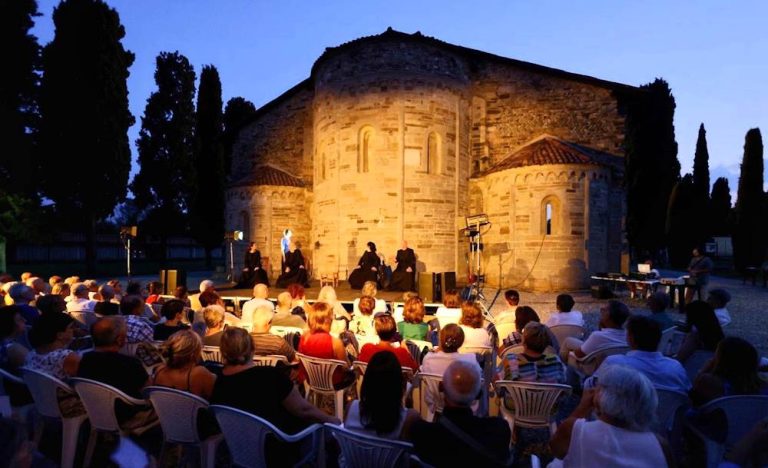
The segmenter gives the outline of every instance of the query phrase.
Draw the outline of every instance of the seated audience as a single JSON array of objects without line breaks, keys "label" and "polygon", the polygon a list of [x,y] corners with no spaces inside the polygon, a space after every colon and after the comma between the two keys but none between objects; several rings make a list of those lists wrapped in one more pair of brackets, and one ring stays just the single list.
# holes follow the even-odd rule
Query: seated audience
[{"label": "seated audience", "polygon": [[404,340],[412,339],[426,341],[429,330],[429,325],[424,321],[425,310],[423,300],[417,296],[407,300],[404,306],[403,315],[403,321],[397,324],[398,331]]},{"label": "seated audience", "polygon": [[270,333],[270,322],[274,314],[270,307],[258,307],[253,314],[253,327],[251,333],[255,355],[263,356],[270,355],[281,355],[286,357],[289,363],[296,360],[295,352],[283,337]]},{"label": "seated audience", "polygon": [[[673,465],[666,455],[665,450],[657,436],[651,431],[651,425],[655,418],[658,398],[652,384],[643,374],[621,366],[612,366],[604,371],[595,389],[585,390],[579,405],[565,421],[559,425],[550,442],[551,451],[557,458],[550,466],[596,467],[625,466],[654,468]],[[597,419],[589,420],[593,413]]]},{"label": "seated audience", "polygon": [[441,387],[445,400],[443,412],[438,422],[415,421],[411,428],[411,438],[416,453],[421,460],[436,467],[451,466],[507,466],[509,462],[509,447],[511,436],[509,425],[500,417],[475,417],[470,406],[481,391],[481,373],[479,367],[463,361],[452,362],[445,370]]},{"label": "seated audience", "polygon": [[22,283],[16,283],[9,288],[9,295],[13,301],[13,305],[17,306],[19,312],[25,320],[27,324],[34,325],[40,315],[39,309],[29,304],[35,300],[35,293],[33,289]]},{"label": "seated audience", "polygon": [[[521,345],[523,337],[522,332],[525,326],[530,322],[535,322],[540,323],[540,318],[534,309],[528,306],[518,306],[515,311],[515,326],[516,330],[509,334],[509,336],[503,339],[501,350],[499,355],[503,355],[505,349]],[[557,354],[560,350],[560,345],[557,339],[548,327],[544,327],[549,337],[550,345]]]},{"label": "seated audience", "polygon": [[375,304],[373,310],[374,313],[383,312],[387,312],[388,310],[386,302],[382,299],[377,299],[376,296],[378,292],[376,281],[365,281],[361,290],[361,298],[356,298],[353,302],[353,317],[360,313],[358,305],[362,297],[369,296],[375,300]]},{"label": "seated audience", "polygon": [[731,299],[730,293],[724,289],[720,288],[709,290],[707,301],[714,309],[715,314],[721,326],[724,327],[730,324],[732,319],[729,312],[726,307]]},{"label": "seated audience", "polygon": [[[317,301],[311,307],[308,319],[308,330],[300,336],[298,349],[299,353],[312,357],[324,359],[335,359],[349,363],[344,345],[340,339],[331,335],[330,330],[333,319],[333,312],[329,305]],[[344,388],[346,384],[354,379],[354,373],[338,368],[333,378],[334,385],[338,388]],[[305,375],[303,368],[299,376],[300,381],[304,381]]]},{"label": "seated audience", "polygon": [[145,291],[140,283],[136,281],[131,281],[127,284],[125,297],[130,296],[137,296],[141,298],[143,303],[143,310],[141,317],[153,323],[157,323],[161,320],[161,316],[153,309],[153,307],[145,302]]},{"label": "seated audience", "polygon": [[482,313],[479,306],[473,302],[466,301],[461,304],[461,317],[459,321],[460,326],[464,333],[465,338],[463,346],[469,346],[473,347],[480,346],[491,346],[491,338],[487,330],[483,327],[484,321]]},{"label": "seated audience", "polygon": [[202,340],[204,346],[220,346],[220,341],[226,326],[224,321],[225,315],[224,308],[218,305],[211,305],[202,309],[205,326],[205,331]]},{"label": "seated audience", "polygon": [[662,331],[666,330],[675,326],[674,321],[667,313],[666,310],[669,304],[669,295],[660,291],[654,293],[649,296],[646,302],[647,306],[651,313],[650,318],[654,321],[658,323]]},{"label": "seated audience", "polygon": [[48,314],[39,318],[29,333],[29,340],[34,349],[26,355],[25,366],[48,374],[64,381],[77,374],[79,364],[81,360],[78,353],[68,348],[73,339],[76,323],[68,314]]},{"label": "seated audience", "polygon": [[5,306],[0,308],[0,368],[16,374],[19,368],[24,365],[25,360],[29,350],[18,341],[24,336],[26,330],[25,321],[16,306]]},{"label": "seated audience", "polygon": [[66,312],[66,303],[63,296],[52,294],[41,296],[36,302],[36,306],[42,315],[54,313],[61,313]]},{"label": "seated audience", "polygon": [[[349,405],[343,427],[350,430],[379,438],[408,440],[410,428],[413,423],[420,420],[419,414],[414,409],[408,409],[403,406],[403,398],[406,388],[406,383],[401,370],[402,361],[391,352],[382,349],[372,355],[366,370],[358,400],[354,401]],[[391,323],[391,329],[394,333],[394,322],[392,318],[386,315]]]},{"label": "seated audience", "polygon": [[157,341],[163,341],[167,339],[172,335],[178,331],[185,330],[190,327],[182,322],[182,319],[185,307],[183,302],[175,299],[166,302],[162,305],[161,314],[165,319],[165,323],[158,323],[154,328],[153,338]]},{"label": "seated audience", "polygon": [[273,311],[274,306],[268,299],[269,293],[269,289],[267,285],[262,283],[258,283],[253,288],[253,298],[250,300],[243,303],[241,307],[241,322],[247,324],[252,323],[252,316],[255,310],[260,307],[266,307]]},{"label": "seated audience", "polygon": [[404,292],[402,297],[403,305],[396,306],[392,314],[394,318],[396,323],[399,323],[403,321],[404,305],[408,300],[414,297],[418,297],[418,293],[411,291]]},{"label": "seated audience", "polygon": [[147,305],[151,305],[155,303],[162,303],[163,301],[161,296],[163,293],[163,285],[158,281],[151,281],[148,285],[148,296],[145,302]]},{"label": "seated audience", "polygon": [[559,325],[569,325],[584,326],[584,322],[582,313],[578,311],[573,311],[572,309],[575,304],[575,302],[572,296],[568,294],[561,294],[557,296],[556,301],[557,313],[551,314],[546,323],[547,327],[551,327]]},{"label": "seated audience", "polygon": [[698,350],[714,352],[720,342],[724,337],[724,333],[720,324],[711,305],[703,301],[697,300],[685,305],[686,323],[689,331],[682,343],[675,358],[683,364],[692,354]]},{"label": "seated audience", "polygon": [[293,302],[290,292],[284,291],[277,296],[277,305],[274,316],[270,325],[276,326],[301,328],[302,329],[306,328],[306,322],[300,315],[292,314],[292,302]]},{"label": "seated audience", "polygon": [[200,295],[207,291],[215,291],[214,287],[214,283],[210,280],[203,280],[199,286],[199,292],[190,296],[189,295],[190,306],[192,310],[197,311],[201,310],[204,306],[200,302]]},{"label": "seated audience", "polygon": [[601,307],[600,314],[599,330],[592,332],[585,341],[572,337],[565,339],[561,346],[560,352],[562,360],[567,362],[568,354],[572,351],[577,358],[581,358],[596,351],[612,347],[627,346],[626,333],[623,327],[630,314],[628,307],[624,304],[615,300],[610,300],[606,306]]},{"label": "seated audience", "polygon": [[463,354],[458,352],[459,348],[464,344],[464,333],[460,326],[456,324],[448,324],[440,330],[439,339],[439,350],[427,353],[422,362],[421,367],[421,372],[425,373],[441,375],[452,362],[457,361],[463,361],[474,364],[479,370],[479,365],[475,354]]},{"label": "seated audience", "polygon": [[[505,379],[532,382],[557,383],[565,383],[564,365],[556,354],[546,352],[551,346],[550,334],[546,326],[531,320],[523,329],[522,346],[524,350],[513,357],[505,355],[503,360]],[[516,362],[516,366],[510,366],[510,361]]]},{"label": "seated audience", "polygon": [[48,282],[51,287],[51,288],[57,284],[62,283],[63,283],[63,279],[62,277],[57,275],[52,275],[54,276],[50,276]]},{"label": "seated audience", "polygon": [[186,305],[184,306],[190,308],[190,303],[188,289],[186,286],[182,285],[176,288],[173,295],[175,299],[181,300]]},{"label": "seated audience", "polygon": [[649,317],[636,315],[628,319],[626,329],[627,341],[631,349],[626,355],[616,355],[608,356],[590,379],[587,380],[586,386],[592,386],[594,381],[600,382],[607,366],[620,365],[643,373],[651,382],[655,389],[675,391],[686,395],[690,389],[691,384],[684,368],[677,360],[666,357],[657,350],[661,337],[661,328],[658,322]]},{"label": "seated audience", "polygon": [[97,281],[93,279],[86,279],[83,283],[88,289],[88,298],[94,302],[98,300],[98,288],[99,286]]},{"label": "seated audience", "polygon": [[443,295],[443,305],[438,308],[435,314],[435,317],[439,322],[441,328],[450,323],[458,323],[461,317],[462,312],[461,309],[461,301],[459,293],[455,290],[447,290]]},{"label": "seated audience", "polygon": [[148,321],[142,318],[144,311],[144,302],[142,297],[137,295],[125,295],[120,303],[120,307],[121,313],[125,316],[126,334],[127,334],[126,343],[130,344],[153,341],[154,337],[154,330]]},{"label": "seated audience", "polygon": [[35,295],[35,298],[42,296],[46,294],[50,291],[50,287],[42,278],[34,276],[36,277],[31,277],[25,282],[26,286],[30,287],[33,291]]},{"label": "seated audience", "polygon": [[302,320],[306,320],[308,314],[311,306],[307,303],[306,298],[305,289],[303,285],[296,283],[292,283],[286,289],[291,297],[291,313],[300,316]]},{"label": "seated audience", "polygon": [[380,340],[378,344],[368,343],[361,348],[358,360],[364,362],[370,362],[373,357],[377,354],[384,351],[388,351],[394,354],[399,362],[401,367],[410,367],[414,372],[418,371],[419,365],[413,358],[406,347],[399,344],[397,330],[393,317],[388,314],[381,313],[374,316],[374,328]]},{"label": "seated audience", "polygon": [[157,368],[152,378],[152,384],[189,392],[207,400],[211,397],[216,376],[199,363],[202,361],[202,343],[199,335],[190,330],[182,330],[170,336],[161,348],[166,363]]},{"label": "seated audience", "polygon": [[326,285],[320,289],[317,299],[318,302],[324,302],[328,304],[333,308],[335,320],[340,320],[342,319],[348,322],[352,320],[352,315],[344,309],[344,308],[338,300],[335,289],[331,285]]},{"label": "seated audience", "polygon": [[357,311],[354,315],[349,325],[349,329],[355,334],[363,336],[374,336],[376,335],[373,322],[373,313],[375,306],[375,301],[373,297],[369,296],[362,296],[357,303]]},{"label": "seated audience", "polygon": [[120,300],[122,299],[123,295],[122,283],[117,279],[111,279],[106,284],[112,287],[115,295],[114,297],[114,301],[119,304]]},{"label": "seated audience", "polygon": [[225,309],[225,324],[232,326],[239,326],[241,320],[233,314],[226,311],[226,306],[224,301],[217,292],[210,289],[200,294],[199,301],[202,307],[201,309],[195,312],[195,322],[204,321],[202,314],[202,309],[211,305],[218,305]]},{"label": "seated audience", "polygon": [[89,297],[89,291],[87,286],[83,283],[77,283],[71,287],[71,299],[67,304],[67,312],[92,312],[95,305],[95,301],[92,301]]},{"label": "seated audience", "polygon": [[497,324],[515,322],[516,320],[516,309],[518,308],[520,297],[518,291],[511,289],[505,291],[504,295],[505,301],[508,306],[500,313],[494,316],[494,323]]},{"label": "seated audience", "polygon": [[71,276],[64,279],[64,283],[68,284],[71,286],[81,281],[79,276]]},{"label": "seated audience", "polygon": [[94,312],[99,315],[103,316],[112,315],[119,315],[119,303],[114,302],[115,295],[114,288],[107,284],[105,284],[99,287],[99,293],[101,300],[94,305]]},{"label": "seated audience", "polygon": [[71,286],[67,283],[62,282],[54,285],[51,291],[51,295],[59,295],[66,301],[64,302],[68,302],[72,299],[71,292]]}]

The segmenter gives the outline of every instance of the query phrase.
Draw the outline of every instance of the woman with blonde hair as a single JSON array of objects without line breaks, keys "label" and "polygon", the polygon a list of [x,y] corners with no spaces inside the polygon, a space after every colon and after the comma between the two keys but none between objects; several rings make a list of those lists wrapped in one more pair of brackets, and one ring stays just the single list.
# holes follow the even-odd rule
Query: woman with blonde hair
[{"label": "woman with blonde hair", "polygon": [[168,338],[161,349],[162,354],[165,359],[165,364],[159,367],[156,371],[153,378],[153,384],[172,388],[189,392],[206,399],[210,398],[212,394],[216,376],[199,363],[202,358],[202,341],[198,334],[190,330],[183,330],[175,333]]},{"label": "woman with blonde hair", "polygon": [[[302,334],[299,341],[298,352],[307,356],[325,359],[335,359],[349,363],[344,344],[339,338],[332,336],[330,332],[333,321],[333,311],[327,303],[317,302],[310,307],[308,318],[308,330]],[[347,373],[340,369],[334,376],[334,385],[340,385],[348,379]],[[305,374],[302,368],[298,380],[303,381]]]},{"label": "woman with blonde hair", "polygon": [[338,301],[336,292],[333,286],[327,285],[320,289],[317,299],[317,302],[323,302],[328,304],[332,307],[335,319],[342,319],[349,321],[353,318]]},{"label": "woman with blonde hair", "polygon": [[462,315],[459,321],[460,326],[465,335],[464,346],[491,346],[491,338],[488,332],[483,326],[484,321],[482,312],[477,304],[473,302],[466,301],[461,304]]},{"label": "woman with blonde hair", "polygon": [[376,297],[378,290],[376,282],[372,281],[366,281],[362,288],[360,298],[356,298],[353,302],[353,315],[356,315],[360,313],[359,304],[361,298],[367,296],[374,298],[375,304],[373,311],[375,313],[388,311],[386,302],[382,299],[377,299]]},{"label": "woman with blonde hair", "polygon": [[397,324],[398,331],[404,340],[410,339],[426,341],[429,330],[429,325],[422,320],[424,320],[425,310],[423,301],[419,296],[409,298],[405,303],[403,313],[403,321]]}]

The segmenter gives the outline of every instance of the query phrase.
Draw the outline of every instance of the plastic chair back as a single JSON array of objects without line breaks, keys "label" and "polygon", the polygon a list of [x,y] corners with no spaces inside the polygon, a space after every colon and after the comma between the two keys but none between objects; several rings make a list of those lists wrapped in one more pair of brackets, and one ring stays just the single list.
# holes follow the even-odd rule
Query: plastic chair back
[{"label": "plastic chair back", "polygon": [[419,340],[409,339],[405,341],[405,343],[407,348],[412,357],[416,362],[420,364],[423,359],[424,350],[430,350],[434,347],[432,343],[424,340]]},{"label": "plastic chair back", "polygon": [[502,402],[501,407],[502,413],[509,423],[513,430],[515,425],[530,428],[551,428],[554,420],[554,409],[560,398],[571,394],[572,389],[569,385],[534,382],[525,382],[501,380],[494,383],[500,394],[508,396],[513,401],[514,409],[510,410]]},{"label": "plastic chair back", "polygon": [[222,355],[218,346],[203,346],[202,351],[203,360],[215,362],[223,364],[223,359]]},{"label": "plastic chair back", "polygon": [[327,424],[325,426],[337,440],[341,449],[341,455],[343,459],[342,466],[359,468],[396,467],[405,468],[409,466],[411,453],[414,445],[406,442],[384,439],[354,432],[337,425]]},{"label": "plastic chair back", "polygon": [[562,345],[566,338],[570,337],[574,337],[580,339],[584,336],[584,329],[582,326],[574,325],[569,325],[565,324],[563,325],[558,325],[550,327],[549,328],[552,333],[557,339],[558,343]]},{"label": "plastic chair back", "polygon": [[569,360],[568,364],[574,366],[578,371],[587,376],[591,376],[599,367],[606,357],[618,354],[625,354],[631,349],[627,346],[615,346],[597,350],[582,358],[576,358],[572,352],[569,356]]},{"label": "plastic chair back", "polygon": [[133,398],[113,387],[103,383],[89,379],[77,378],[72,378],[71,381],[74,388],[81,400],[89,416],[92,428],[98,431],[116,433],[120,433],[121,431],[115,412],[115,402],[119,400],[128,405],[139,406],[147,405],[146,401]]},{"label": "plastic chair back", "polygon": [[152,404],[158,417],[166,441],[171,443],[190,444],[200,444],[197,428],[197,417],[199,412],[207,410],[208,402],[204,399],[190,393],[170,388],[157,386],[152,386],[145,389],[145,393]]},{"label": "plastic chair back", "polygon": [[269,332],[269,333],[283,337],[288,334],[293,333],[301,335],[304,330],[298,327],[280,326],[271,326]]},{"label": "plastic chair back", "polygon": [[677,328],[673,326],[669,328],[662,331],[661,338],[657,347],[657,351],[663,354],[667,355],[667,350],[670,348],[673,337]]},{"label": "plastic chair back", "polygon": [[718,410],[723,411],[727,419],[727,435],[725,441],[726,447],[729,447],[741,440],[758,422],[768,417],[768,396],[762,395],[741,395],[735,396],[724,397],[713,400],[699,408],[700,414],[706,414]]},{"label": "plastic chair back", "polygon": [[254,364],[258,366],[263,366],[276,367],[280,363],[287,365],[288,364],[288,360],[285,356],[281,355],[267,355],[265,356],[254,356],[253,359]]},{"label": "plastic chair back", "polygon": [[33,398],[37,410],[42,416],[51,418],[62,419],[62,414],[58,402],[57,389],[67,393],[76,394],[69,385],[51,375],[25,367],[21,369],[23,378]]},{"label": "plastic chair back", "polygon": [[442,375],[422,373],[416,375],[419,391],[419,409],[421,417],[428,422],[432,422],[436,412],[442,412],[444,405],[444,396],[439,390],[439,385],[442,380]]},{"label": "plastic chair back", "polygon": [[683,364],[690,382],[694,382],[699,372],[709,360],[714,357],[714,352],[702,350],[696,350]]},{"label": "plastic chair back", "polygon": [[656,414],[657,418],[653,427],[653,431],[666,436],[669,431],[671,431],[679,410],[690,405],[690,400],[686,394],[670,390],[658,389],[657,387],[656,391],[658,398],[658,402]]},{"label": "plastic chair back", "polygon": [[307,380],[312,390],[327,393],[332,393],[336,391],[333,385],[333,374],[338,367],[347,368],[347,363],[341,360],[329,359],[323,359],[311,357],[297,352],[297,356],[304,367],[307,375]]}]

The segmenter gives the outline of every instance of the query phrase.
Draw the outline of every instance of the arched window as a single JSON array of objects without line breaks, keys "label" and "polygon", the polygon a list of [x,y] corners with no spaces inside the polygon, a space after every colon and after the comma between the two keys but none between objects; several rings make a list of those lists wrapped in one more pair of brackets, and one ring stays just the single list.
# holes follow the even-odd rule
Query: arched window
[{"label": "arched window", "polygon": [[358,165],[357,163],[358,172],[365,173],[369,171],[369,161],[371,154],[373,139],[373,129],[369,127],[364,127],[360,130],[358,146]]},{"label": "arched window", "polygon": [[239,228],[244,234],[244,240],[250,240],[250,214],[246,211],[241,211],[240,216],[240,224]]},{"label": "arched window", "polygon": [[326,180],[326,163],[327,165],[326,158],[326,154],[322,152],[321,156],[319,172],[319,180],[322,181]]},{"label": "arched window", "polygon": [[541,207],[541,231],[543,235],[555,235],[559,234],[561,220],[560,219],[560,203],[556,196],[548,196],[543,199]]},{"label": "arched window", "polygon": [[430,132],[428,136],[424,161],[422,163],[422,171],[428,173],[439,173],[440,167],[440,137],[434,132]]}]

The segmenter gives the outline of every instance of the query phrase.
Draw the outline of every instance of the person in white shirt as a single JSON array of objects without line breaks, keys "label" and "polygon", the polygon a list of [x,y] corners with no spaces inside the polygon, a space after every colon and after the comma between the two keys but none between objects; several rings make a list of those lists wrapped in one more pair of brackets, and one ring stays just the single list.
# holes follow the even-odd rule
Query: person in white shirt
[{"label": "person in white shirt", "polygon": [[83,311],[92,313],[96,303],[88,298],[89,292],[88,286],[83,283],[76,283],[72,288],[71,294],[72,298],[67,304],[67,311],[70,312]]},{"label": "person in white shirt", "polygon": [[241,323],[246,324],[251,324],[254,311],[260,307],[266,307],[274,311],[274,304],[267,299],[269,294],[269,289],[267,285],[262,283],[257,283],[253,289],[253,298],[250,300],[243,303],[241,313]]},{"label": "person in white shirt", "polygon": [[551,327],[559,325],[569,325],[584,326],[583,314],[581,312],[572,310],[575,302],[572,296],[568,294],[559,294],[556,299],[556,305],[558,312],[551,315],[550,316],[545,324],[547,327]]},{"label": "person in white shirt", "polygon": [[505,310],[494,316],[494,324],[509,323],[514,323],[516,317],[515,312],[519,305],[520,297],[518,291],[512,289],[505,291],[504,296],[506,303],[507,301],[508,306]]},{"label": "person in white shirt", "polygon": [[630,311],[626,305],[616,300],[610,300],[607,305],[601,308],[601,313],[599,325],[600,329],[591,333],[587,339],[583,341],[573,337],[566,338],[561,345],[561,359],[567,363],[569,352],[573,352],[577,358],[581,358],[596,351],[612,347],[621,346],[627,346],[626,333],[623,328],[624,324],[629,317]]},{"label": "person in white shirt", "polygon": [[[376,297],[378,290],[375,282],[371,281],[366,281],[363,286],[361,290],[361,296],[369,296],[375,299],[375,305],[373,313],[383,312],[387,312],[388,310],[386,302],[382,299],[377,299]],[[358,305],[359,305],[360,298],[356,298],[353,302],[353,316],[359,314],[360,312]]]},{"label": "person in white shirt", "polygon": [[628,318],[626,330],[627,341],[631,349],[626,355],[616,355],[608,356],[597,370],[594,375],[585,381],[585,387],[590,388],[600,381],[607,368],[614,365],[621,365],[641,372],[648,378],[657,390],[666,390],[687,394],[691,387],[691,383],[684,368],[677,360],[663,356],[657,349],[660,341],[662,332],[660,324],[649,317],[638,315]]},{"label": "person in white shirt", "polygon": [[473,363],[480,368],[474,353],[464,354],[458,352],[459,348],[464,344],[465,337],[463,331],[459,325],[455,324],[448,324],[440,330],[440,337],[439,350],[429,352],[423,359],[420,370],[423,373],[442,375],[451,363],[458,360]]},{"label": "person in white shirt", "polygon": [[[215,290],[213,281],[205,279],[201,282],[199,286],[199,292],[190,296],[189,295],[190,304],[190,308],[196,312],[197,312],[203,308],[200,302],[200,294],[208,290]],[[202,317],[200,317],[200,321],[202,321]],[[197,314],[196,316],[196,322],[197,320]]]},{"label": "person in white shirt", "polygon": [[715,314],[722,328],[731,323],[732,320],[729,312],[726,307],[731,299],[730,293],[724,289],[719,288],[709,291],[707,301],[714,309]]},{"label": "person in white shirt", "polygon": [[454,290],[448,290],[443,293],[443,305],[436,310],[435,315],[438,320],[441,328],[450,323],[458,323],[462,315],[461,306],[461,301],[459,293]]},{"label": "person in white shirt", "polygon": [[463,346],[477,347],[478,346],[491,346],[491,338],[488,332],[483,326],[483,317],[482,312],[477,304],[472,302],[467,301],[461,304],[462,315],[459,323],[465,337]]}]

